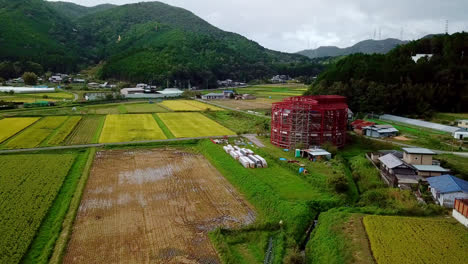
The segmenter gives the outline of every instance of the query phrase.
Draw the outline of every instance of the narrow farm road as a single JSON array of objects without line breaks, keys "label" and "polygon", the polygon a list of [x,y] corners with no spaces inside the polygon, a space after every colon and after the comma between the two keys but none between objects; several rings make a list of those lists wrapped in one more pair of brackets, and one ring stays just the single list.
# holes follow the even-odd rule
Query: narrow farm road
[{"label": "narrow farm road", "polygon": [[[0,154],[12,153],[29,152],[33,151],[54,150],[74,149],[81,148],[91,148],[95,147],[116,146],[132,144],[145,144],[150,143],[169,142],[204,139],[215,138],[224,138],[225,136],[211,136],[209,137],[202,137],[180,138],[171,139],[157,140],[135,141],[129,142],[107,143],[88,144],[78,145],[61,146],[47,147],[42,147],[22,149],[18,149],[0,150]],[[226,136],[228,137],[237,137],[237,135]]]},{"label": "narrow farm road", "polygon": [[257,138],[255,134],[243,134],[242,136],[246,138],[256,145],[261,148],[262,148],[266,146]]}]

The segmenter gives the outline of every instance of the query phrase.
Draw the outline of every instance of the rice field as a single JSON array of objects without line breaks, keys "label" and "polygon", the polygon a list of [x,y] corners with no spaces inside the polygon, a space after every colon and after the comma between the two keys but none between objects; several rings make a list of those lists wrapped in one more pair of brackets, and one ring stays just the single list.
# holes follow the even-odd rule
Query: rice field
[{"label": "rice field", "polygon": [[153,113],[168,112],[168,110],[160,105],[155,103],[151,104],[147,103],[140,103],[136,104],[127,104],[123,105],[126,109],[128,113]]},{"label": "rice field", "polygon": [[151,114],[129,114],[127,115],[108,115],[106,118],[99,142],[102,143],[128,142],[133,141],[155,140],[162,139],[166,139],[165,135],[154,119]]},{"label": "rice field", "polygon": [[218,256],[207,234],[217,227],[229,228],[242,226],[253,222],[256,215],[252,207],[221,174],[201,154],[195,154],[178,149],[155,149],[151,150],[118,150],[102,151],[97,153],[80,205],[63,263],[214,263],[220,263]]},{"label": "rice field", "polygon": [[[67,145],[77,145],[93,143],[97,143],[98,136],[96,136],[98,129],[104,121],[105,116],[85,116],[77,125],[73,131],[67,137],[64,142]],[[95,139],[97,140],[92,140]]]},{"label": "rice field", "polygon": [[278,100],[263,98],[256,98],[258,99],[250,100],[218,100],[212,101],[219,105],[241,110],[256,109],[271,109],[272,105],[272,103],[280,101]]},{"label": "rice field", "polygon": [[49,139],[48,144],[51,145],[58,145],[63,142],[66,138],[74,129],[80,121],[83,118],[80,116],[70,116],[58,130],[56,134],[55,134]]},{"label": "rice field", "polygon": [[377,216],[373,215],[364,217],[364,224],[370,241],[372,252],[378,264],[382,264],[405,263],[410,264],[415,263],[466,263],[467,259],[468,245],[468,235],[465,227],[460,224],[455,220],[450,218],[424,218],[393,216]]},{"label": "rice field", "polygon": [[59,191],[66,176],[75,159],[75,155],[69,154],[34,154],[32,155],[7,155],[0,156],[0,228],[0,263],[19,263],[29,246],[56,196]]},{"label": "rice field", "polygon": [[0,143],[11,137],[37,121],[40,118],[34,117],[30,118],[7,118],[0,120]]},{"label": "rice field", "polygon": [[237,134],[214,121],[203,115],[199,113],[161,113],[157,114],[169,129],[175,137],[179,138],[192,137],[216,136],[235,135]]},{"label": "rice field", "polygon": [[168,101],[163,101],[161,104],[166,107],[174,111],[194,111],[192,112],[203,111],[209,109],[213,111],[220,111],[224,110],[218,107],[207,104],[192,100],[166,100]]},{"label": "rice field", "polygon": [[40,120],[19,134],[11,140],[7,142],[5,146],[10,149],[21,148],[33,148],[38,146],[54,132],[58,128],[69,118],[66,116],[48,116],[50,117],[45,117]]}]

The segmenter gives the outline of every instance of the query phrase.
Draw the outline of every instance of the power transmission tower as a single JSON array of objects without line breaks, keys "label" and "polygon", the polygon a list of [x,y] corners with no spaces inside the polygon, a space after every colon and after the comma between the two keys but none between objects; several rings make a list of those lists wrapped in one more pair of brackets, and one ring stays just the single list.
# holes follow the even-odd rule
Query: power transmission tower
[{"label": "power transmission tower", "polygon": [[383,39],[381,37],[381,28],[379,28],[379,40]]},{"label": "power transmission tower", "polygon": [[400,40],[403,40],[404,29],[402,26],[400,33]]},{"label": "power transmission tower", "polygon": [[374,29],[373,39],[375,40],[376,38],[376,29]]},{"label": "power transmission tower", "polygon": [[448,34],[448,32],[449,20],[444,21],[446,22],[445,25],[445,34]]}]

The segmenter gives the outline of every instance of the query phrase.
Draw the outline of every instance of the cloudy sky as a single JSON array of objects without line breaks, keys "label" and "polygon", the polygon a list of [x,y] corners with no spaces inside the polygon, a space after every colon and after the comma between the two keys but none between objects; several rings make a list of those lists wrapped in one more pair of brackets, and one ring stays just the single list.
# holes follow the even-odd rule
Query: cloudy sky
[{"label": "cloudy sky", "polygon": [[[285,0],[163,0],[162,2],[187,9],[221,29],[238,33],[258,42],[262,45],[271,49],[289,52],[295,52],[304,49],[330,45],[346,47],[364,39],[375,38],[399,38],[402,34],[404,39],[411,40],[433,33],[441,33],[445,31],[445,22],[449,19],[449,32],[468,31],[468,0]],[[141,2],[137,0],[62,0],[87,6],[91,6],[104,3],[123,4]]]}]

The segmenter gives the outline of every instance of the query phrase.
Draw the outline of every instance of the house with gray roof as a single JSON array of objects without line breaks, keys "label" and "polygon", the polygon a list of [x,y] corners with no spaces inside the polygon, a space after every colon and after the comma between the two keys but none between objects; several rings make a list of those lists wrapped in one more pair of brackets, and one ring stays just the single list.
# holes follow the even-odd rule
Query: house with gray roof
[{"label": "house with gray roof", "polygon": [[389,154],[383,156],[378,159],[380,163],[380,170],[382,178],[387,182],[387,184],[393,187],[404,187],[401,185],[407,185],[408,187],[413,184],[418,185],[419,181],[424,179],[416,174],[416,170],[412,165],[408,164],[397,157],[393,154],[389,153]]},{"label": "house with gray roof", "polygon": [[364,135],[371,137],[378,138],[390,137],[397,136],[399,132],[397,129],[390,125],[370,125],[372,126],[367,126],[362,128],[363,134]]}]

